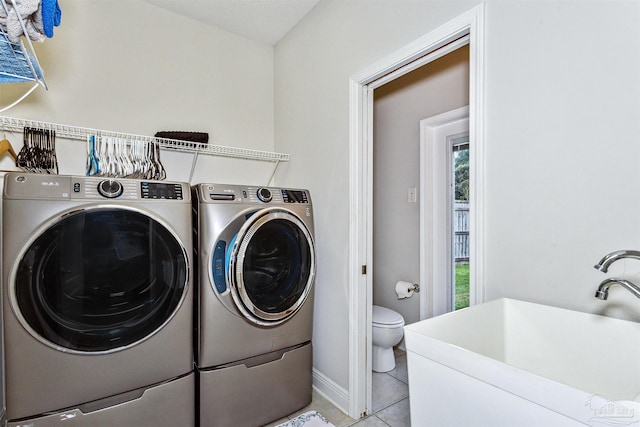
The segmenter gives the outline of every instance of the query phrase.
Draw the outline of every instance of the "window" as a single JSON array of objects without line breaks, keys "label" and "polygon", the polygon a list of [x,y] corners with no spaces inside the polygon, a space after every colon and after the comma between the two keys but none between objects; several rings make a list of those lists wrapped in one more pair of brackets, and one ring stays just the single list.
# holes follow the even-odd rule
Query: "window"
[{"label": "window", "polygon": [[452,210],[452,242],[451,246],[453,251],[452,258],[453,262],[452,287],[451,291],[452,297],[452,310],[469,307],[469,137],[468,132],[461,135],[455,135],[448,138],[451,147],[452,173],[451,179],[452,185],[452,198],[453,203]]}]

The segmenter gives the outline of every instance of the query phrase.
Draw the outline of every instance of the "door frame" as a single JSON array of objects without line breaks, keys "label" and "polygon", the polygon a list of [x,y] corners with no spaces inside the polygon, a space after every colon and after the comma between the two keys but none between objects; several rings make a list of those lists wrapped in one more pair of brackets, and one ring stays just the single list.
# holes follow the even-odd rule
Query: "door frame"
[{"label": "door frame", "polygon": [[372,381],[371,358],[372,277],[367,272],[367,265],[372,271],[373,202],[372,198],[373,178],[372,146],[373,142],[373,90],[466,44],[470,45],[470,94],[469,98],[470,120],[469,133],[474,149],[470,156],[470,169],[472,208],[471,225],[477,233],[470,243],[470,255],[474,257],[475,268],[470,272],[476,286],[475,301],[482,301],[482,253],[481,246],[483,230],[482,192],[484,183],[482,179],[484,118],[484,4],[482,3],[350,78],[350,178],[349,262],[348,266],[349,282],[349,416],[358,419],[371,412],[371,385]]},{"label": "door frame", "polygon": [[[451,181],[452,172],[451,157],[452,144],[443,140],[448,131],[461,126],[468,130],[469,114],[469,105],[420,120],[420,257],[420,321],[452,310],[445,302],[447,295],[443,295],[442,283],[449,283],[453,280],[452,261],[451,232],[453,228],[451,217],[451,197],[447,188]],[[476,284],[471,282],[470,293],[470,304],[476,303],[473,293]],[[470,258],[470,264],[476,260]]]}]

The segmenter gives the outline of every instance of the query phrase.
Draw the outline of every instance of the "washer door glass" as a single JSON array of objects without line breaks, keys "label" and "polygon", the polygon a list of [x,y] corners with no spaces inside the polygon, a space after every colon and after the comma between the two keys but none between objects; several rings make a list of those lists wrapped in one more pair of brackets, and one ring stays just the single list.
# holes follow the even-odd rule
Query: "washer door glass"
[{"label": "washer door glass", "polygon": [[315,251],[311,234],[303,222],[294,213],[280,209],[266,209],[253,215],[239,232],[232,252],[230,268],[232,289],[232,294],[242,312],[252,321],[264,325],[270,325],[284,321],[298,310],[306,299],[311,289],[315,274]]},{"label": "washer door glass", "polygon": [[180,305],[186,288],[188,265],[185,250],[173,234],[157,221],[137,211],[109,208],[82,211],[66,216],[39,235],[24,253],[17,268],[13,291],[20,315],[35,336],[53,346],[83,352],[103,352],[124,347],[149,337],[170,319]]}]

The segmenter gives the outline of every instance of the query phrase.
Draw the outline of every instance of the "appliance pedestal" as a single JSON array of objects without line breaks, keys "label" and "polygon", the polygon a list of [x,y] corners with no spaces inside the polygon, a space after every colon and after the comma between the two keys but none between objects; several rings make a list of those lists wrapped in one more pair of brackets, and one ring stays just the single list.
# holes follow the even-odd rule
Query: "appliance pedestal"
[{"label": "appliance pedestal", "polygon": [[243,360],[237,363],[208,370],[198,370],[199,388],[199,423],[201,427],[215,426],[219,427],[262,426],[286,416],[310,404],[312,396],[312,346],[310,342],[299,346],[291,347],[264,355]]},{"label": "appliance pedestal", "polygon": [[[13,422],[9,421],[6,427],[21,427],[25,426],[46,427],[123,426],[161,426],[165,427],[186,426],[194,426],[195,422],[193,410],[194,404],[195,377],[193,372],[185,376],[144,389],[125,393],[85,404],[78,408],[69,409],[35,418]],[[122,399],[127,399],[131,395],[138,396],[121,402]]]}]

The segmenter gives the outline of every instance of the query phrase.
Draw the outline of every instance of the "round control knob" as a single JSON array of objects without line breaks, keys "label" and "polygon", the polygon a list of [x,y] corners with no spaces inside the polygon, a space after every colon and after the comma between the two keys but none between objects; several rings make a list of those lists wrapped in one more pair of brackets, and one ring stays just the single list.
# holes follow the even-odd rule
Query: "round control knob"
[{"label": "round control knob", "polygon": [[267,188],[261,188],[257,190],[257,198],[263,202],[270,202],[272,199],[272,195],[271,191]]},{"label": "round control knob", "polygon": [[103,196],[109,198],[115,198],[119,196],[123,193],[123,187],[121,183],[115,180],[109,180],[104,180],[99,183],[97,188],[99,193]]}]

